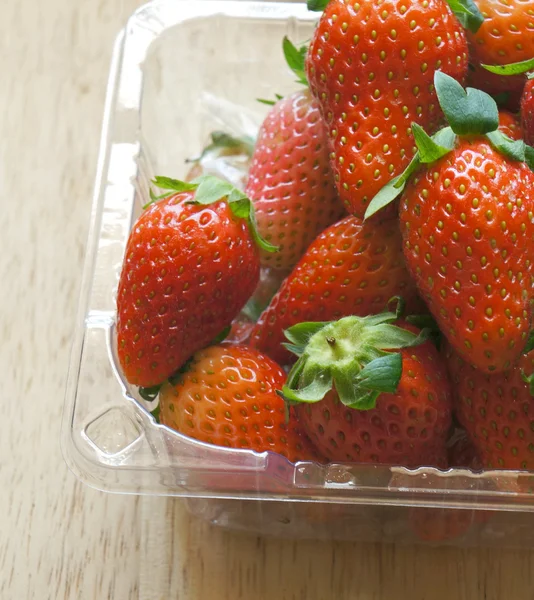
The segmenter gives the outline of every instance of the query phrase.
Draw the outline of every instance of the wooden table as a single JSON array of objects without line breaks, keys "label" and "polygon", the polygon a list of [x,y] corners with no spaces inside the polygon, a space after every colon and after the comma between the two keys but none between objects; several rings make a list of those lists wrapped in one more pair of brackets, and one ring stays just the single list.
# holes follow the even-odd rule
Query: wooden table
[{"label": "wooden table", "polygon": [[80,282],[108,66],[114,36],[139,0],[3,0],[0,9],[0,210],[0,363],[3,375],[0,444],[0,599],[7,600],[37,599],[114,600],[240,600],[369,600],[373,599],[428,600],[521,600],[534,597],[534,552],[382,547],[362,544],[297,542],[237,536],[191,519],[179,500],[112,496],[81,486],[65,467],[58,444],[66,369]]}]

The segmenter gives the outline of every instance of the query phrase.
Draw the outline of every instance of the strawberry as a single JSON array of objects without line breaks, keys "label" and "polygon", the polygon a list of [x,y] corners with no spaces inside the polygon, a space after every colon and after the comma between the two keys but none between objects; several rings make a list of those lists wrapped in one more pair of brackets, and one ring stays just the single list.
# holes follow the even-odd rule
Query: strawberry
[{"label": "strawberry", "polygon": [[521,119],[525,142],[530,145],[534,145],[534,76],[529,79],[525,85],[521,102]]},{"label": "strawberry", "polygon": [[[484,92],[468,89],[467,95],[457,82],[441,73],[436,74],[436,86],[439,99],[450,125],[432,139],[414,125],[419,149],[416,159],[407,172],[385,189],[374,199],[369,212],[405,189],[401,200],[400,219],[407,265],[441,330],[453,347],[473,365],[486,372],[506,370],[514,365],[523,351],[531,325],[530,303],[534,278],[534,174],[525,164],[530,149],[521,141],[511,140],[498,130],[499,118],[495,102]],[[411,178],[409,171],[417,171]]]},{"label": "strawberry", "polygon": [[269,450],[283,455],[293,462],[300,460],[316,460],[320,458],[311,443],[302,432],[293,416],[286,424],[286,410],[283,399],[276,393],[286,382],[286,374],[276,363],[255,350],[242,346],[230,346],[223,344],[203,349],[195,354],[185,368],[161,388],[159,399],[159,417],[161,423],[179,432],[198,440],[220,446],[251,449],[260,452]]},{"label": "strawberry", "polygon": [[212,177],[205,177],[197,184],[188,184],[165,178],[156,178],[156,184],[167,191],[142,214],[132,230],[127,246],[117,294],[117,327],[118,355],[126,380],[135,385],[149,387],[160,384],[181,366],[195,351],[204,346],[229,325],[255,289],[259,278],[259,256],[254,240],[266,248],[271,248],[255,233],[253,211],[249,200],[230,185]]},{"label": "strawberry", "polygon": [[[345,211],[338,197],[332,174],[330,170],[326,128],[321,118],[317,103],[306,88],[280,100],[274,105],[262,125],[255,148],[245,193],[254,201],[259,231],[263,237],[279,247],[277,254],[261,252],[261,264],[278,269],[292,269],[318,234],[341,217]],[[286,38],[284,45],[286,53],[299,53]]]},{"label": "strawberry", "polygon": [[[410,185],[404,195],[401,207],[401,225],[405,242],[405,254],[408,265],[441,330],[469,361],[486,371],[504,370],[515,363],[522,351],[530,328],[531,316],[529,305],[534,274],[531,261],[533,246],[534,177],[494,150],[487,140],[463,140],[453,152],[436,163]],[[427,194],[438,201],[427,202]]]},{"label": "strawberry", "polygon": [[338,321],[326,323],[303,323],[289,329],[286,333],[291,349],[299,358],[289,375],[282,392],[287,401],[296,404],[299,420],[319,451],[329,460],[401,465],[412,467],[431,464],[445,465],[446,461],[446,438],[451,422],[451,403],[447,373],[435,347],[430,341],[418,344],[417,328],[396,321],[396,314],[385,313],[367,317],[345,317]]},{"label": "strawberry", "polygon": [[446,356],[453,390],[456,414],[461,424],[467,431],[480,457],[485,468],[521,469],[534,470],[534,404],[527,376],[534,372],[534,351],[522,356],[518,364],[509,371],[504,373],[486,374],[472,367],[449,347]]},{"label": "strawberry", "polygon": [[520,73],[507,78],[496,69],[489,72],[481,65],[487,65],[493,67],[525,61],[534,57],[534,7],[531,0],[477,0],[478,6],[484,17],[484,21],[476,32],[467,32],[472,69],[470,76],[469,84],[494,95],[507,94],[506,105],[516,111],[525,81],[525,75]]},{"label": "strawberry", "polygon": [[402,296],[407,303],[407,312],[417,312],[421,306],[415,287],[406,270],[402,256],[402,245],[397,223],[393,220],[364,223],[357,217],[349,216],[327,229],[315,240],[261,316],[252,334],[251,345],[270,356],[282,365],[292,362],[292,355],[281,345],[285,340],[283,331],[299,322],[319,320],[330,320],[353,314],[362,316],[382,312],[392,296]]},{"label": "strawberry", "polygon": [[[323,116],[328,126],[331,164],[340,196],[350,212],[362,218],[369,202],[390,179],[403,171],[415,153],[410,124],[415,122],[429,129],[435,128],[442,117],[432,83],[435,69],[439,68],[462,82],[467,69],[467,45],[463,30],[444,0],[363,0],[356,2],[345,0],[331,0],[326,6],[309,48],[307,70],[311,90],[319,102]],[[323,8],[325,1],[312,4]]]}]

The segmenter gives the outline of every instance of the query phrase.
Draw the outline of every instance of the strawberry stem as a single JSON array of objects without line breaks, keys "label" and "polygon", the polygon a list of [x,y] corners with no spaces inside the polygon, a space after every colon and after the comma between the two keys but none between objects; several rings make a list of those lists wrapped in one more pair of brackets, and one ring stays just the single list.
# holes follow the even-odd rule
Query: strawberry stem
[{"label": "strawberry stem", "polygon": [[379,395],[384,392],[393,393],[397,388],[402,372],[402,357],[397,350],[424,342],[427,336],[422,333],[418,335],[394,325],[398,315],[391,312],[365,317],[350,316],[330,323],[302,323],[284,332],[290,343],[285,346],[300,357],[290,373],[281,394],[290,403],[312,403],[320,401],[334,386],[342,403],[349,407],[365,410],[373,408]]}]

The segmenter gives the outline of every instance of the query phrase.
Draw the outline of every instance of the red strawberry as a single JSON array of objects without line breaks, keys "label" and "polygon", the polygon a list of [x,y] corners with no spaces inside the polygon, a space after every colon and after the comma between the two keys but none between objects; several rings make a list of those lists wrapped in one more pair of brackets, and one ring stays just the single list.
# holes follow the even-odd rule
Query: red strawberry
[{"label": "red strawberry", "polygon": [[181,433],[201,441],[220,446],[251,449],[260,452],[269,450],[283,455],[291,461],[320,459],[312,444],[301,431],[293,416],[287,425],[284,401],[276,393],[286,382],[286,374],[279,366],[267,357],[249,348],[224,344],[207,348],[196,353],[186,368],[161,389],[159,402],[161,423]]},{"label": "red strawberry", "polygon": [[252,334],[251,345],[264,352],[281,364],[287,364],[292,361],[292,356],[281,344],[285,341],[284,330],[299,322],[335,319],[353,314],[362,316],[381,312],[393,296],[401,296],[406,300],[408,312],[418,312],[422,305],[417,295],[415,287],[406,270],[402,256],[402,244],[397,222],[393,220],[364,223],[357,217],[349,216],[325,231],[315,240],[261,316]]},{"label": "red strawberry", "polygon": [[290,269],[297,263],[309,245],[321,231],[341,217],[345,211],[338,197],[329,165],[326,129],[321,118],[317,103],[312,99],[309,90],[302,90],[279,101],[270,111],[261,128],[252,160],[246,192],[254,203],[259,230],[263,237],[279,247],[278,253],[261,252],[261,264],[279,269]]},{"label": "red strawberry", "polygon": [[461,140],[457,148],[420,174],[405,190],[400,211],[407,264],[442,331],[454,347],[473,364],[486,371],[502,371],[517,361],[526,342],[531,322],[530,302],[533,277],[534,193],[534,175],[499,153],[483,138]]},{"label": "red strawberry", "polygon": [[[400,217],[407,265],[441,330],[456,350],[475,366],[487,372],[506,370],[517,361],[525,345],[531,325],[530,303],[534,279],[534,173],[525,165],[526,153],[524,142],[511,140],[498,130],[499,118],[495,102],[483,92],[472,90],[468,94],[451,78],[438,72],[436,86],[442,107],[451,125],[431,139],[421,130],[415,129],[420,148],[415,166],[416,175],[408,180],[401,200]],[[384,199],[390,200],[404,188],[393,182],[373,202],[370,211]],[[400,178],[407,180],[409,173]]]},{"label": "red strawberry", "polygon": [[254,290],[259,280],[259,257],[250,228],[250,201],[228,184],[208,176],[200,185],[186,184],[165,178],[157,178],[158,186],[173,190],[185,190],[152,204],[140,217],[133,229],[128,242],[117,297],[117,326],[118,354],[125,377],[132,384],[149,387],[160,384],[182,365],[196,350],[205,346],[232,321]]},{"label": "red strawberry", "polygon": [[494,66],[525,61],[534,57],[534,8],[532,0],[477,0],[477,4],[485,19],[476,33],[467,32],[468,39],[470,46],[470,56],[473,69],[470,74],[469,84],[492,94],[507,94],[509,97],[506,103],[513,111],[517,109],[525,81],[525,75],[521,74],[509,77],[489,72],[480,65],[487,65]]},{"label": "red strawberry", "polygon": [[470,366],[462,358],[449,348],[447,358],[455,402],[455,411],[460,422],[467,431],[482,461],[484,467],[489,468],[519,469],[534,470],[534,404],[529,385],[524,376],[532,374],[534,370],[534,351],[524,355],[516,366],[508,372],[488,375]]},{"label": "red strawberry", "polygon": [[445,0],[364,0],[357,2],[346,0],[332,0],[327,4],[311,43],[308,55],[307,68],[310,86],[321,107],[330,134],[331,163],[340,196],[350,211],[362,217],[369,202],[385,184],[407,166],[415,152],[410,124],[415,122],[429,129],[436,127],[442,117],[433,87],[433,74],[439,68],[462,82],[467,70],[467,47],[464,33]]},{"label": "red strawberry", "polygon": [[393,325],[396,315],[385,313],[381,315],[366,317],[346,317],[336,322],[297,325],[285,332],[299,358],[291,372],[282,391],[287,400],[297,404],[299,420],[320,452],[330,460],[402,465],[410,467],[446,464],[446,440],[451,421],[451,403],[447,373],[436,349],[430,341],[412,347],[418,330],[405,324]]},{"label": "red strawberry", "polygon": [[524,139],[527,144],[534,146],[534,76],[529,79],[525,85],[521,102],[521,118],[524,135]]}]

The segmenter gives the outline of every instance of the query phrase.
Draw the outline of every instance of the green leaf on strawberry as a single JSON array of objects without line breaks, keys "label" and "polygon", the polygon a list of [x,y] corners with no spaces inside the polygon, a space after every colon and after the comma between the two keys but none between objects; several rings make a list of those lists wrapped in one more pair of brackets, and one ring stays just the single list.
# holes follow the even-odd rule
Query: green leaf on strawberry
[{"label": "green leaf on strawberry", "polygon": [[523,140],[513,140],[500,131],[496,130],[488,133],[486,135],[494,148],[509,158],[516,161],[526,162],[527,158],[526,153],[527,146]]},{"label": "green leaf on strawberry", "polygon": [[[368,392],[351,402],[342,402],[348,406],[362,410],[368,410],[374,408],[374,402],[376,399],[372,392],[389,393],[393,393],[397,390],[402,374],[402,356],[398,353],[391,353],[375,359],[366,365],[359,373],[357,385],[355,390],[357,397],[359,392],[361,390]],[[342,393],[338,385],[336,388],[341,399]],[[336,379],[336,385],[340,381]]]},{"label": "green leaf on strawberry", "polygon": [[473,33],[477,32],[484,21],[484,17],[480,11],[474,0],[447,0],[449,6],[464,28],[467,29]]},{"label": "green leaf on strawberry", "polygon": [[412,174],[416,172],[422,164],[432,162],[445,155],[452,150],[456,141],[456,136],[450,127],[444,128],[431,137],[427,135],[421,127],[415,123],[412,123],[412,130],[418,151],[403,173],[393,179],[387,184],[380,191],[368,205],[365,215],[365,219],[369,218],[377,212],[400,196]]},{"label": "green leaf on strawberry", "polygon": [[418,154],[416,154],[404,172],[400,175],[394,178],[380,190],[378,194],[374,196],[373,200],[369,204],[365,213],[365,219],[369,218],[400,196],[404,189],[409,178],[421,165]]},{"label": "green leaf on strawberry", "polygon": [[283,96],[279,94],[275,94],[275,96],[276,100],[274,100],[259,98],[256,99],[259,103],[270,106],[273,106],[277,104],[277,102],[283,98]]},{"label": "green leaf on strawberry", "polygon": [[389,312],[365,317],[348,316],[330,323],[302,323],[288,329],[285,333],[290,343],[286,347],[293,351],[299,358],[290,373],[281,394],[290,402],[312,403],[321,401],[334,385],[343,405],[364,410],[373,409],[379,395],[385,392],[392,393],[397,389],[402,373],[402,359],[398,350],[425,341],[426,335],[417,335],[393,324],[397,318],[396,314]]},{"label": "green leaf on strawberry", "polygon": [[490,65],[482,64],[482,67],[492,73],[499,75],[508,76],[524,74],[534,70],[534,57],[527,60],[509,64],[505,65]]},{"label": "green leaf on strawberry", "polygon": [[212,176],[202,176],[192,182],[196,185],[195,203],[204,205],[208,205],[218,201],[225,197],[229,198],[230,195],[234,189],[234,186],[228,182],[224,181]]},{"label": "green leaf on strawberry", "polygon": [[456,136],[450,127],[445,128],[438,133],[435,137],[431,137],[425,132],[423,128],[416,123],[412,123],[412,130],[418,151],[419,161],[424,164],[431,163],[439,159],[449,153],[454,146]]},{"label": "green leaf on strawberry", "polygon": [[484,134],[498,129],[499,123],[498,107],[492,97],[482,91],[471,88],[464,89],[455,79],[437,70],[434,79],[434,83],[440,105],[452,130],[458,135],[479,134]]},{"label": "green leaf on strawberry", "polygon": [[308,0],[307,2],[307,6],[308,10],[315,12],[320,12],[324,10],[328,4],[330,0]]},{"label": "green leaf on strawberry", "polygon": [[439,71],[434,75],[434,83],[440,105],[450,126],[442,129],[431,137],[417,123],[412,123],[412,131],[418,151],[404,172],[390,181],[376,194],[367,207],[365,219],[369,218],[396,199],[403,192],[410,177],[420,166],[437,161],[453,149],[457,141],[457,136],[476,135],[485,135],[496,150],[512,160],[523,162],[534,172],[534,149],[520,140],[513,140],[499,130],[499,114],[497,105],[494,99],[483,91],[471,88],[465,89],[453,78]]},{"label": "green leaf on strawberry", "polygon": [[219,179],[211,175],[204,175],[191,182],[186,182],[166,177],[156,176],[153,181],[154,185],[169,192],[156,197],[151,190],[151,201],[147,206],[156,201],[174,194],[189,191],[195,191],[193,203],[204,205],[209,205],[222,200],[226,200],[233,214],[237,217],[247,221],[252,236],[258,247],[268,252],[277,252],[278,248],[271,244],[260,235],[258,231],[254,207],[250,199],[241,191],[228,182]]},{"label": "green leaf on strawberry", "polygon": [[306,45],[298,48],[291,42],[287,36],[283,40],[283,50],[286,61],[291,70],[294,72],[297,77],[297,83],[308,85],[305,69],[305,63],[308,49]]},{"label": "green leaf on strawberry", "polygon": [[159,188],[165,190],[169,190],[175,193],[179,193],[187,191],[193,191],[198,187],[196,183],[182,181],[163,176],[156,176],[153,181],[153,184]]}]

